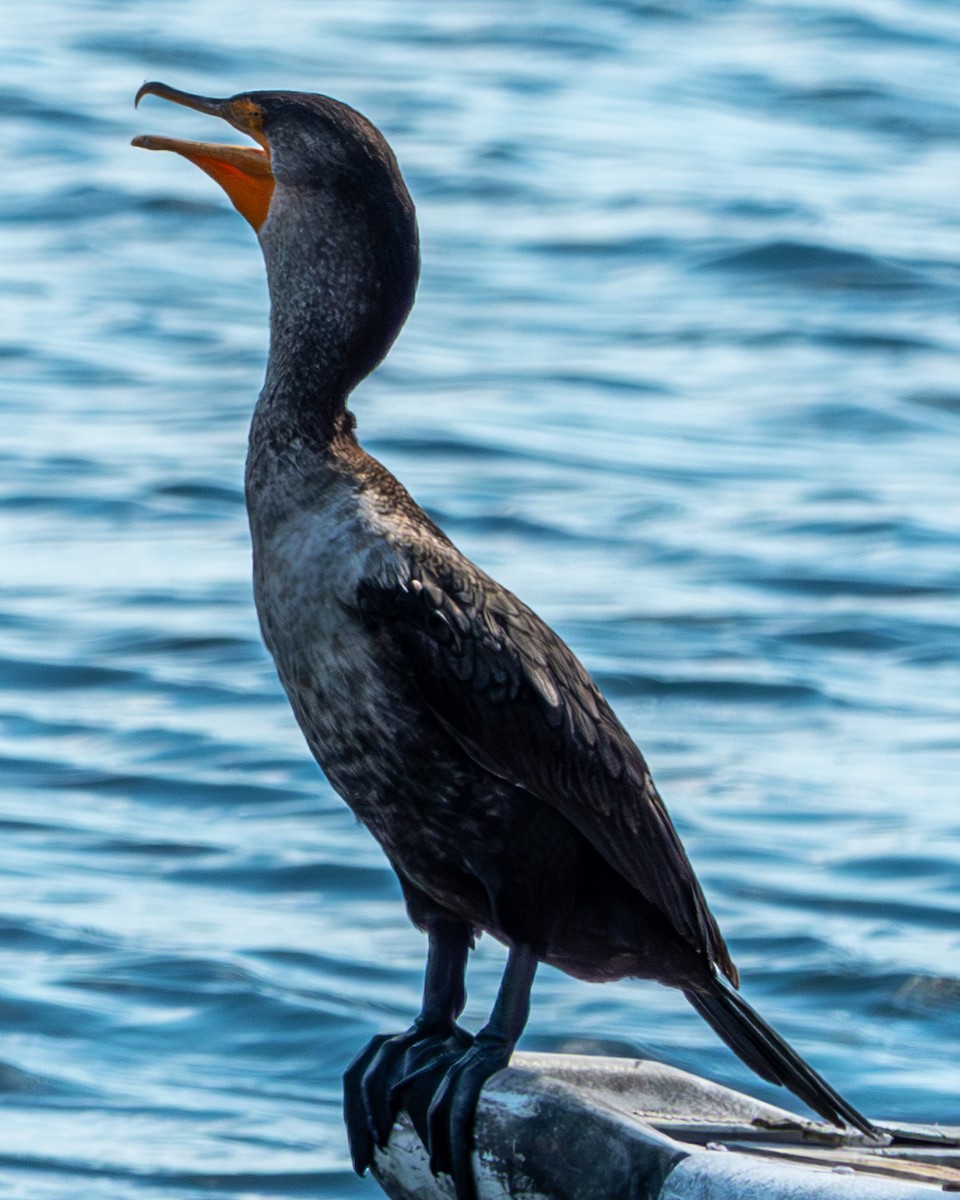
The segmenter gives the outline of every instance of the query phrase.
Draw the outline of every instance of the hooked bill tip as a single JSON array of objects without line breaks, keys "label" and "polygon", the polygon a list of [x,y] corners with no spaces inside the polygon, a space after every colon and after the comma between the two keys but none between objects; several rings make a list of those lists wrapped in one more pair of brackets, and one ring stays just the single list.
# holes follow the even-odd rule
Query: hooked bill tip
[{"label": "hooked bill tip", "polygon": [[145,95],[153,95],[191,109],[224,118],[225,100],[203,96],[183,91],[158,81],[146,81],[138,90],[135,97],[135,108]]},{"label": "hooked bill tip", "polygon": [[136,94],[134,104],[135,109],[138,108],[141,101],[145,95],[151,94],[154,88],[158,85],[150,80],[141,85]]}]

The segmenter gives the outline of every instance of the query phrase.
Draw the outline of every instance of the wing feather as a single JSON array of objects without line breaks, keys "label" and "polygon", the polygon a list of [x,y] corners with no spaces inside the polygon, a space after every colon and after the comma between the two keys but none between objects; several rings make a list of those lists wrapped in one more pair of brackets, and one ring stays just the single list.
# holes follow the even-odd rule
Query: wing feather
[{"label": "wing feather", "polygon": [[415,684],[440,723],[482,767],[520,786],[557,808],[646,900],[660,908],[684,939],[707,955],[735,983],[737,974],[684,850],[642,756],[581,664],[561,639],[523,603],[467,561],[419,555],[408,562],[409,575],[362,581],[356,599],[366,625],[380,637],[385,651]]}]

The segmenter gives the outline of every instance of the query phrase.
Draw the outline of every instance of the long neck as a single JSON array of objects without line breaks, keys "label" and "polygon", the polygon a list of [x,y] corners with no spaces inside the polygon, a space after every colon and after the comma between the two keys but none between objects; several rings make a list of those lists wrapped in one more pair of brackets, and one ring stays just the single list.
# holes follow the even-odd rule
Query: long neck
[{"label": "long neck", "polygon": [[396,221],[397,214],[365,206],[347,208],[335,197],[293,193],[279,198],[261,232],[271,302],[270,355],[261,405],[279,412],[314,439],[325,442],[343,425],[347,396],[387,353],[412,305],[418,263],[415,222]]}]

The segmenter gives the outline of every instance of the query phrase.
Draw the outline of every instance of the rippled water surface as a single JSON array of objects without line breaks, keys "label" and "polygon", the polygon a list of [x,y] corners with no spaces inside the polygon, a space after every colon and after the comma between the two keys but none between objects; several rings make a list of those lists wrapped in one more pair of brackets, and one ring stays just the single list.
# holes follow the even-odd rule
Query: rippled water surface
[{"label": "rippled water surface", "polygon": [[[256,240],[210,180],[179,159],[129,149],[136,132],[222,138],[207,117],[131,97],[145,77],[213,95],[273,85],[328,92],[359,107],[389,134],[420,210],[425,268],[416,310],[387,364],[354,397],[361,435],[463,547],[556,625],[594,672],[646,752],[744,973],[746,994],[868,1115],[960,1121],[960,515],[960,303],[960,12],[953,0],[678,0],[674,3],[463,1],[43,3],[7,5],[0,51],[4,180],[0,201],[2,416],[0,631],[0,817],[0,1190],[9,1197],[353,1196],[377,1191],[350,1174],[339,1112],[339,1075],[372,1032],[405,1026],[418,1002],[424,943],[406,921],[391,872],[308,758],[256,633],[241,485],[246,425],[265,365],[266,297]],[[525,1045],[652,1054],[777,1100],[783,1095],[752,1078],[676,995],[648,985],[588,986],[543,970]],[[503,952],[485,940],[471,966],[469,1020],[480,1022],[494,997]]]}]

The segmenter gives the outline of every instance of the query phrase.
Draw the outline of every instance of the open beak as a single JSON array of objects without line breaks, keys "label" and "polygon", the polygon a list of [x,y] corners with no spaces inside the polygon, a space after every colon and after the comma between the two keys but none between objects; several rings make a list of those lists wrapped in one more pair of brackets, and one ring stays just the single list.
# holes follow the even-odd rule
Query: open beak
[{"label": "open beak", "polygon": [[262,128],[262,110],[254,101],[242,96],[229,99],[211,99],[187,93],[158,82],[146,82],[137,92],[135,106],[146,95],[155,95],[187,107],[219,117],[258,142],[258,147],[200,142],[150,135],[138,136],[131,141],[134,146],[154,150],[171,150],[190,160],[219,183],[237,210],[258,232],[266,219],[274,189],[269,150]]}]

